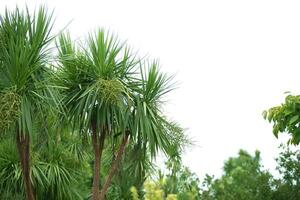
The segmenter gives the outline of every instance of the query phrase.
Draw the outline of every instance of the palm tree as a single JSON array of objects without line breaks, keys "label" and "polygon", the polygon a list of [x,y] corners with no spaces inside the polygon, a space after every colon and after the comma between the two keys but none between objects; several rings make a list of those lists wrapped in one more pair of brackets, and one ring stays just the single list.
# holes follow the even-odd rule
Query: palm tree
[{"label": "palm tree", "polygon": [[15,133],[16,142],[23,175],[26,197],[31,200],[35,198],[34,192],[32,187],[30,169],[30,138],[33,132],[33,125],[38,114],[43,114],[43,110],[50,100],[47,96],[49,92],[45,79],[45,74],[48,70],[47,66],[49,53],[47,47],[53,38],[49,33],[52,27],[51,18],[52,15],[48,16],[46,9],[41,7],[32,17],[28,11],[22,12],[17,8],[12,12],[6,10],[5,15],[1,16],[0,33],[0,108],[1,115],[0,120],[0,130]]},{"label": "palm tree", "polygon": [[[182,130],[178,124],[167,120],[162,111],[162,106],[164,103],[164,96],[174,89],[174,84],[171,83],[173,77],[163,73],[159,72],[158,62],[146,63],[139,62],[139,70],[133,82],[126,83],[132,99],[132,104],[128,107],[126,111],[128,118],[125,125],[127,131],[112,163],[106,179],[102,188],[100,195],[100,200],[104,199],[106,193],[112,181],[112,179],[116,172],[119,163],[124,153],[125,145],[127,144],[126,139],[127,133],[131,138],[131,143],[135,145],[137,151],[143,152],[144,159],[147,159],[146,155],[149,150],[151,159],[155,158],[157,154],[160,150],[168,156],[170,156],[181,149],[186,145],[187,141]],[[131,162],[138,162],[136,160]]]},{"label": "palm tree", "polygon": [[[116,134],[125,132],[124,122],[126,117],[124,112],[130,103],[129,92],[127,89],[126,82],[130,77],[132,70],[135,65],[133,57],[129,54],[129,50],[114,37],[106,38],[104,31],[99,30],[97,34],[91,35],[89,37],[87,49],[80,49],[75,46],[68,35],[62,35],[59,40],[59,55],[61,66],[58,68],[57,73],[59,87],[63,88],[63,104],[66,106],[68,118],[74,126],[74,128],[78,128],[81,133],[87,130],[86,133],[91,135],[94,154],[93,187],[92,186],[93,199],[99,199],[99,188],[101,164],[100,165],[104,144],[105,138]],[[128,141],[128,133],[124,138],[123,146]]]},{"label": "palm tree", "polygon": [[[72,42],[69,35],[62,35],[59,39],[58,45],[60,65],[57,70],[57,83],[59,88],[62,88],[63,99],[62,101],[65,106],[68,119],[73,125],[74,129],[78,129],[80,133],[85,133],[91,137],[94,156],[93,180],[92,195],[94,200],[103,200],[112,181],[113,176],[116,174],[118,166],[123,155],[128,141],[139,144],[139,148],[145,150],[150,149],[151,155],[154,157],[159,149],[170,155],[176,141],[177,135],[171,132],[175,129],[174,124],[167,121],[162,113],[161,108],[164,96],[174,88],[170,82],[172,78],[164,74],[159,72],[158,64],[154,62],[146,66],[140,61],[135,56],[124,43],[120,43],[116,37],[106,34],[102,29],[94,34],[90,34],[87,42],[87,46],[83,45],[79,47]],[[100,192],[99,189],[102,153],[105,146],[105,140],[112,142],[111,144],[116,150],[113,154],[111,166]]]}]

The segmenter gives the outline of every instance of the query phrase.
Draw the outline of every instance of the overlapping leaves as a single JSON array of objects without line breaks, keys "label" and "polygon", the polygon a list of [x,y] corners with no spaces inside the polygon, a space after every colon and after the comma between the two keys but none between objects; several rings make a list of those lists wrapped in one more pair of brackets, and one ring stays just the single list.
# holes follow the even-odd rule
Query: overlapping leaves
[{"label": "overlapping leaves", "polygon": [[53,37],[49,34],[52,27],[51,14],[49,18],[45,8],[40,8],[37,13],[31,15],[28,10],[24,13],[17,8],[15,11],[11,12],[7,10],[1,18],[0,25],[0,68],[0,102],[4,103],[8,101],[9,99],[12,100],[12,106],[9,106],[2,104],[1,111],[2,112],[12,113],[9,120],[7,115],[1,119],[2,128],[7,128],[9,123],[16,121],[20,132],[25,133],[32,133],[32,129],[33,113],[41,109],[47,100],[45,94],[49,92],[45,83],[45,73],[50,70],[46,67],[49,54],[47,47]]},{"label": "overlapping leaves", "polygon": [[268,119],[269,122],[273,122],[273,132],[276,137],[278,137],[278,133],[288,132],[292,137],[289,141],[289,143],[295,144],[299,144],[300,140],[300,96],[297,96],[289,95],[285,98],[285,102],[279,106],[275,107],[274,107],[263,113],[265,119]]}]

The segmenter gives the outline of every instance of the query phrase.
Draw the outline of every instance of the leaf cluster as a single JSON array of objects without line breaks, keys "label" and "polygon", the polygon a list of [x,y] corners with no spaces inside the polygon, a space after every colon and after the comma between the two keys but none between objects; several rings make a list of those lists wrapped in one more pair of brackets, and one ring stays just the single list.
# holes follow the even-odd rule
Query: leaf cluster
[{"label": "leaf cluster", "polygon": [[263,114],[264,118],[273,123],[273,132],[276,137],[278,137],[278,134],[281,133],[286,132],[290,134],[291,138],[288,142],[288,143],[295,144],[299,144],[300,140],[300,96],[297,96],[289,95],[285,98],[285,102],[278,106],[271,108],[268,110],[263,112]]}]

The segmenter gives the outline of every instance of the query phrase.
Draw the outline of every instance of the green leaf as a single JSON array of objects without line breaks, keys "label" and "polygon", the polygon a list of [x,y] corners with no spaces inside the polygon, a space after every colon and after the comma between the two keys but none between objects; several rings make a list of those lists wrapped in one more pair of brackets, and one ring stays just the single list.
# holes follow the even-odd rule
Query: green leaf
[{"label": "green leaf", "polygon": [[293,116],[289,121],[289,125],[294,124],[299,118],[299,116],[297,115]]}]

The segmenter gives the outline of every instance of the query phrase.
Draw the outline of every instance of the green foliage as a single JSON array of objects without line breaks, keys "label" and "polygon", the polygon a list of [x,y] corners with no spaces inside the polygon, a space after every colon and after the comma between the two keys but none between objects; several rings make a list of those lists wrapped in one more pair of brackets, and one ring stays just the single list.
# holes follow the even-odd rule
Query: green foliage
[{"label": "green foliage", "polygon": [[[166,74],[159,72],[158,62],[154,62],[145,67],[145,68],[149,70],[144,70],[141,65],[141,79],[139,83],[139,87],[135,88],[135,92],[132,97],[135,105],[132,115],[133,122],[132,126],[133,130],[132,132],[134,137],[139,141],[146,141],[146,143],[141,143],[147,145],[140,148],[145,148],[149,149],[151,156],[155,157],[159,149],[163,151],[166,155],[172,155],[174,146],[180,148],[180,143],[177,142],[178,135],[183,134],[182,130],[174,128],[179,126],[175,123],[168,121],[161,111],[161,106],[163,102],[163,98],[166,94],[174,89],[174,85],[171,83],[172,77],[168,77]],[[177,132],[173,131],[176,130]]]},{"label": "green foliage", "polygon": [[[81,173],[79,169],[73,169],[81,165],[87,158],[83,152],[83,146],[69,136],[69,141],[63,141],[61,130],[73,126],[69,132],[85,137],[85,144],[90,143],[88,137],[94,124],[97,134],[107,132],[103,140],[111,142],[105,146],[113,149],[110,160],[114,159],[115,148],[120,144],[120,139],[125,133],[130,136],[130,144],[134,150],[142,152],[138,157],[136,164],[126,164],[123,172],[113,181],[118,184],[123,176],[137,176],[130,182],[141,187],[146,178],[151,161],[149,154],[153,159],[159,150],[168,155],[172,155],[180,151],[184,145],[184,137],[183,130],[174,122],[167,120],[162,111],[163,97],[173,89],[172,77],[160,72],[157,62],[147,63],[137,58],[125,44],[120,42],[117,37],[102,30],[89,35],[85,46],[73,42],[68,34],[60,36],[57,41],[58,53],[58,60],[53,67],[49,61],[50,56],[49,45],[53,38],[50,34],[52,27],[52,14],[48,15],[47,10],[43,6],[35,13],[24,12],[17,9],[12,12],[6,10],[5,14],[1,16],[0,33],[0,131],[11,130],[15,133],[22,134],[28,144],[30,140],[34,142],[30,147],[33,154],[26,153],[31,159],[31,181],[35,188],[37,197],[45,196],[49,198],[66,199],[80,198],[75,189]],[[4,174],[15,173],[20,167],[13,158],[2,158],[15,163],[9,166],[3,165]],[[20,172],[13,180],[21,184],[16,184],[15,193],[23,195],[22,177]],[[8,194],[6,186],[10,188],[11,184],[6,184],[7,179],[3,179],[3,189]],[[25,175],[25,181],[30,187],[29,178]],[[117,188],[128,191],[128,186]],[[128,151],[128,157],[134,157],[132,152]],[[26,196],[31,196],[29,189]]]},{"label": "green foliage", "polygon": [[132,200],[139,200],[139,197],[138,192],[136,188],[132,186],[130,189],[131,194],[132,198]]},{"label": "green foliage", "polygon": [[16,140],[21,166],[21,171],[24,176],[24,184],[27,199],[34,199],[34,196],[30,176],[31,168],[29,159],[30,155],[30,137],[35,133],[34,128],[40,118],[55,100],[46,77],[48,77],[50,71],[47,65],[49,64],[49,44],[53,38],[50,34],[52,26],[52,15],[48,15],[47,11],[44,7],[40,7],[37,12],[29,13],[28,9],[24,12],[16,8],[13,12],[6,10],[4,14],[0,16],[0,109],[1,113],[0,122],[0,131],[5,132],[10,131],[18,137],[12,137]]},{"label": "green foliage", "polygon": [[39,155],[40,159],[39,164],[41,168],[40,169],[44,175],[47,184],[42,191],[41,196],[46,196],[50,197],[54,199],[83,199],[82,195],[84,194],[86,187],[77,185],[85,180],[82,178],[88,175],[85,170],[89,169],[84,165],[88,165],[85,160],[78,160],[78,155],[77,155],[70,151],[68,151],[68,144],[62,143],[58,144],[53,141],[49,141],[48,144],[47,149],[41,150],[41,155]]},{"label": "green foliage", "polygon": [[[102,30],[89,35],[85,43],[79,45],[73,42],[68,34],[62,34],[58,39],[57,43],[58,57],[57,62],[51,63],[49,58],[53,55],[49,47],[54,38],[51,34],[52,25],[52,14],[48,14],[46,7],[40,7],[37,12],[30,13],[28,9],[21,11],[17,8],[13,12],[6,10],[0,19],[0,132],[10,131],[17,135],[18,153],[11,141],[15,138],[12,134],[3,136],[0,145],[1,149],[0,156],[0,197],[7,199],[9,195],[14,199],[36,196],[41,199],[81,199],[87,196],[86,188],[90,186],[91,164],[91,149],[88,144],[92,129],[99,137],[104,135],[103,143],[107,142],[104,147],[107,160],[111,161],[115,159],[116,147],[120,146],[121,140],[125,133],[130,138],[129,147],[121,161],[124,167],[116,173],[113,186],[110,191],[118,197],[130,198],[129,187],[135,185],[141,193],[142,186],[153,168],[152,160],[160,150],[167,155],[172,156],[180,154],[187,140],[181,127],[176,123],[167,119],[162,110],[165,95],[174,89],[172,81],[173,77],[161,72],[157,61],[149,62],[137,58],[126,44],[119,41],[117,37]],[[112,162],[106,162],[101,175],[107,175],[109,170],[107,164]],[[24,195],[24,183],[28,186]],[[167,199],[174,199],[170,195]],[[22,161],[20,166],[20,157]]]},{"label": "green foliage", "polygon": [[113,129],[109,130],[114,134],[118,134],[120,131],[124,132],[125,128],[124,121],[126,121],[127,107],[131,104],[127,87],[127,78],[133,73],[132,69],[135,63],[127,48],[117,40],[114,36],[106,35],[102,29],[94,34],[90,34],[86,47],[79,47],[71,41],[70,35],[61,35],[58,43],[60,65],[57,70],[57,86],[60,87],[63,95],[63,103],[66,107],[68,113],[68,117],[72,124],[79,125],[79,129],[88,130],[91,126],[92,121],[97,122],[98,130],[108,125]]},{"label": "green foliage", "polygon": [[15,145],[11,140],[5,139],[0,142],[0,199],[23,199],[24,197],[24,192],[22,187],[23,185],[23,179],[18,155],[16,150]]},{"label": "green foliage", "polygon": [[292,151],[284,145],[280,145],[281,150],[280,154],[276,160],[278,165],[277,169],[280,175],[280,178],[275,179],[266,171],[262,170],[262,166],[260,164],[260,156],[258,151],[253,157],[244,151],[241,150],[238,157],[231,158],[225,162],[223,176],[217,179],[212,176],[206,176],[202,183],[201,190],[201,199],[206,200],[222,200],[245,199],[266,200],[264,199],[277,200],[296,200],[300,198],[299,188],[300,186],[300,151]]},{"label": "green foliage", "polygon": [[20,104],[21,102],[20,97],[17,93],[15,88],[12,89],[4,90],[1,92],[0,93],[0,114],[1,112],[0,119],[0,130],[7,130],[11,124],[15,122],[19,117],[20,113]]},{"label": "green foliage", "polygon": [[[87,173],[88,169],[87,157],[79,161],[78,161],[77,156],[72,152],[68,151],[69,144],[65,142],[57,143],[51,139],[49,139],[46,145],[33,152],[31,156],[32,160],[31,165],[31,175],[32,183],[35,187],[36,193],[40,200],[47,196],[47,199],[53,200],[76,199],[82,199],[88,194],[87,190],[88,186],[84,182],[88,177],[89,173]],[[23,182],[23,178],[17,152],[14,144],[9,137],[4,139],[0,143],[0,199],[17,199],[17,196],[24,200]]]},{"label": "green foliage", "polygon": [[153,182],[145,182],[144,187],[145,192],[144,199],[147,200],[160,200],[164,199],[164,191],[160,188],[159,184],[157,184]]},{"label": "green foliage", "polygon": [[277,169],[282,177],[282,178],[274,181],[274,185],[275,189],[272,199],[277,200],[291,200],[300,199],[300,151],[298,150],[293,151],[287,147],[282,145],[281,146],[282,152],[281,150],[280,154],[276,160],[277,160],[277,165],[278,163]]},{"label": "green foliage", "polygon": [[[160,184],[155,182],[148,181],[144,183],[144,197],[141,199],[146,200],[177,200],[177,195],[173,194],[169,194],[165,195],[165,193],[161,187],[161,185]],[[132,187],[130,190],[132,194],[132,200],[139,200],[139,196],[135,187]]]},{"label": "green foliage", "polygon": [[167,162],[166,163],[168,171],[164,174],[160,171],[158,172],[158,176],[156,180],[151,180],[151,177],[145,182],[141,192],[140,190],[135,187],[130,188],[131,195],[131,199],[135,200],[141,198],[141,199],[150,200],[196,200],[200,199],[200,186],[199,188],[200,181],[195,174],[191,173],[188,168],[182,166],[181,159],[178,157],[176,157]]},{"label": "green foliage", "polygon": [[278,133],[288,132],[291,136],[289,143],[294,144],[299,144],[300,140],[300,129],[299,125],[300,121],[300,96],[297,96],[289,95],[285,98],[285,102],[280,105],[269,109],[269,110],[263,112],[263,114],[264,118],[268,120],[269,122],[273,122],[273,132],[276,137],[278,137]]},{"label": "green foliage", "polygon": [[[154,157],[159,149],[171,155],[171,147],[176,141],[178,134],[174,136],[175,127],[179,127],[176,123],[168,121],[161,111],[164,96],[174,88],[171,82],[172,78],[160,72],[157,62],[149,63],[145,63],[137,59],[124,44],[119,42],[115,36],[107,34],[102,30],[100,30],[94,34],[90,34],[88,39],[87,46],[78,46],[72,42],[69,35],[63,35],[59,38],[59,42],[58,46],[59,50],[60,66],[57,71],[57,85],[62,88],[63,98],[63,103],[67,108],[69,120],[74,124],[79,125],[79,128],[86,130],[90,128],[92,120],[97,122],[97,127],[102,127],[107,126],[111,127],[110,134],[115,135],[120,135],[126,128],[131,134],[132,140],[139,141],[147,141],[140,147],[148,148]],[[182,134],[184,131],[177,129],[177,133]]]},{"label": "green foliage", "polygon": [[[123,199],[131,200],[131,194],[130,189],[133,185],[136,190],[140,196],[143,192],[143,185],[147,178],[151,176],[151,174],[155,173],[155,165],[151,159],[149,153],[140,150],[139,144],[129,144],[121,163],[120,162],[120,167],[113,180],[112,186],[109,190],[107,197],[108,200],[112,200]],[[105,162],[107,163],[104,167],[103,174],[107,174],[110,167],[110,162]],[[111,156],[113,152],[106,151],[104,155],[109,155]]]},{"label": "green foliage", "polygon": [[271,175],[267,172],[261,169],[260,159],[260,153],[257,151],[253,157],[245,151],[241,150],[239,153],[238,157],[230,158],[225,162],[224,167],[224,175],[218,179],[214,179],[213,177],[207,176],[204,185],[204,189],[202,193],[202,198],[208,200],[212,199],[217,200],[231,200],[235,199],[244,200],[266,200],[271,199],[272,191],[270,184],[272,179]]},{"label": "green foliage", "polygon": [[[177,149],[181,149],[184,144],[183,139],[183,131],[176,123],[168,121],[164,115],[161,109],[163,101],[163,97],[173,89],[170,77],[160,71],[157,62],[149,63],[147,65],[142,61],[136,58],[125,44],[120,42],[114,35],[108,34],[101,30],[98,31],[89,35],[86,45],[79,46],[72,42],[69,35],[61,35],[58,40],[59,58],[59,64],[55,76],[55,83],[60,90],[62,95],[62,102],[65,107],[67,115],[67,120],[74,125],[74,129],[80,133],[84,132],[91,137],[91,131],[94,139],[98,137],[104,142],[109,142],[104,148],[110,147],[114,150],[121,146],[120,142],[124,135],[130,135],[130,144],[135,146],[136,150],[143,152],[149,151],[153,159],[159,150],[168,155],[172,155]],[[114,187],[109,190],[110,197],[119,193],[125,194],[124,190],[128,193],[130,185],[128,181],[125,187]],[[115,159],[115,152],[112,152],[113,157],[108,161],[102,163],[112,163]],[[93,147],[96,147],[97,138],[93,143]],[[119,173],[119,177],[129,175]],[[140,170],[133,173],[142,173],[143,170]],[[140,181],[145,177],[138,176]],[[113,172],[114,177],[118,172]],[[133,184],[137,181],[133,179]],[[98,155],[102,154],[102,150]]]},{"label": "green foliage", "polygon": [[[112,187],[109,190],[107,198],[112,200],[119,199],[131,199],[131,195],[130,188],[134,186],[139,196],[143,196],[143,185],[147,179],[151,179],[158,169],[153,162],[151,155],[146,148],[140,147],[144,144],[138,143],[134,142],[130,143],[123,158],[119,169],[113,181]],[[180,197],[182,197],[181,199],[187,199],[197,193],[198,185],[198,180],[195,174],[193,174],[186,168],[181,167],[182,164],[180,158],[178,158],[181,155],[183,146],[190,144],[190,141],[181,133],[182,129],[177,126],[174,126],[173,139],[172,143],[174,146],[169,148],[172,148],[172,154],[167,157],[170,158],[175,158],[176,157],[179,159],[170,159],[173,161],[167,162],[168,172],[166,176],[161,174],[161,179],[165,179],[168,181],[160,181],[162,189],[164,189],[166,193],[172,193],[176,192],[181,191]],[[105,175],[110,167],[110,161],[106,161],[104,158],[105,167],[103,172]],[[171,171],[175,173],[176,179],[180,179],[176,182],[172,183],[173,179],[170,178]],[[178,182],[179,186],[175,188],[181,188],[178,190],[172,190],[170,185],[174,185]],[[105,151],[105,155],[113,155],[113,152]],[[178,161],[176,165],[176,169],[171,166],[174,166],[170,163],[175,163],[175,160]],[[185,196],[187,198],[182,198]]]},{"label": "green foliage", "polygon": [[166,162],[167,172],[164,176],[162,173],[159,173],[159,179],[163,184],[163,188],[166,193],[178,194],[177,195],[177,199],[180,200],[199,200],[200,198],[200,181],[196,175],[196,174],[192,173],[187,167],[183,167],[183,165],[180,157],[177,156],[170,159]]},{"label": "green foliage", "polygon": [[[7,113],[1,116],[0,122],[2,130],[8,127],[9,124],[16,125],[20,131],[24,134],[32,133],[32,128],[35,114],[38,112],[42,113],[41,109],[45,106],[48,99],[46,94],[49,94],[47,83],[44,80],[45,74],[48,70],[46,66],[48,62],[49,52],[47,48],[53,38],[50,33],[52,27],[51,16],[49,16],[45,8],[41,7],[38,12],[31,15],[28,10],[24,13],[17,8],[12,12],[6,10],[5,14],[1,16],[0,27],[0,90],[1,113]],[[12,100],[11,105],[7,105],[7,100]]]}]

